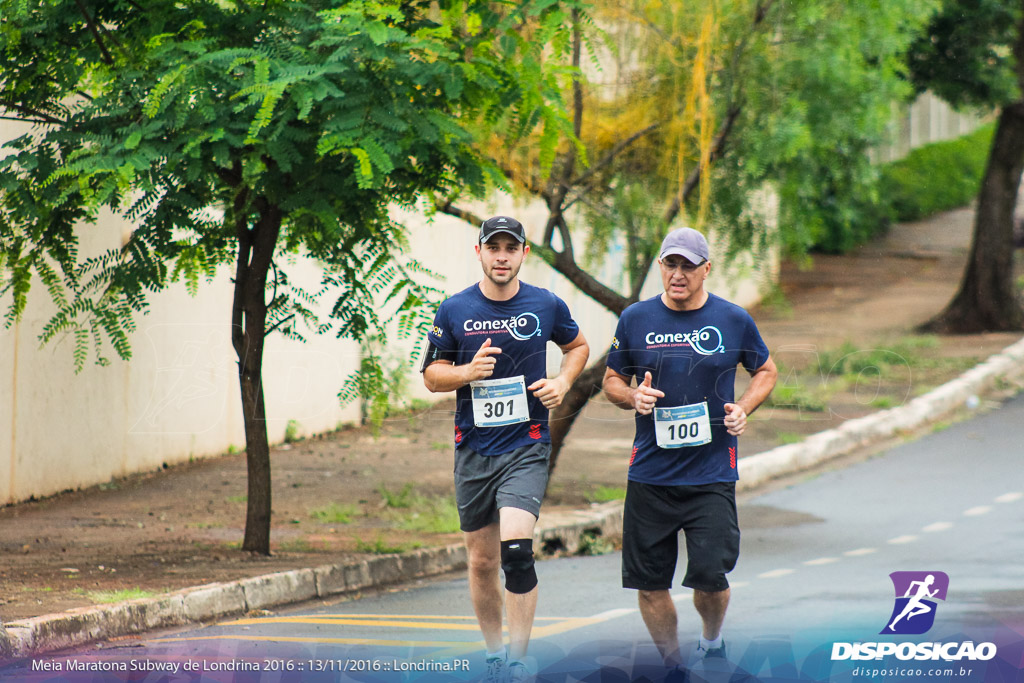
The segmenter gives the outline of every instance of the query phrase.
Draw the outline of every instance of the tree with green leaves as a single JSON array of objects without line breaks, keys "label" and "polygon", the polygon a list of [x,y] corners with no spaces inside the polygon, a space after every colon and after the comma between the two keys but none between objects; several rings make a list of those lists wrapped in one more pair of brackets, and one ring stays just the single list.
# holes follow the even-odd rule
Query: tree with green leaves
[{"label": "tree with green leaves", "polygon": [[964,333],[1024,329],[1024,310],[1017,294],[1013,268],[1013,224],[1018,192],[1024,170],[1024,3],[1012,0],[946,0],[919,39],[912,44],[907,55],[913,82],[919,90],[930,89],[953,106],[971,105],[998,110],[998,119],[977,201],[971,250],[959,289],[945,309],[923,327],[931,331]]},{"label": "tree with green leaves", "polygon": [[[395,259],[404,246],[403,229],[389,218],[389,207],[414,204],[422,192],[479,191],[502,182],[500,172],[476,143],[498,131],[510,142],[539,127],[552,140],[566,121],[559,106],[569,2],[446,0],[265,0],[158,0],[141,4],[132,0],[0,0],[0,115],[33,124],[32,131],[7,144],[14,151],[0,161],[0,294],[9,297],[7,324],[19,319],[35,277],[58,306],[41,339],[72,336],[78,368],[92,355],[107,363],[108,344],[124,360],[131,356],[129,337],[151,294],[183,279],[193,292],[222,265],[231,267],[234,289],[230,331],[238,362],[248,461],[248,503],[243,550],[266,554],[270,552],[271,476],[262,376],[264,340],[273,331],[297,338],[311,331],[356,339],[385,339],[389,322],[380,311],[390,301],[406,331],[431,317],[430,291],[417,283],[416,264]],[[77,245],[103,208],[130,221],[133,230],[123,247],[94,256],[81,256]],[[307,292],[289,279],[287,259],[300,253],[323,266],[322,286]],[[372,362],[360,369],[366,376],[381,372]],[[363,375],[362,391],[375,390]]]},{"label": "tree with green leaves", "polygon": [[[931,0],[906,0],[870,5],[833,0],[813,3],[793,3],[770,0],[673,0],[666,2],[597,3],[591,15],[615,49],[613,57],[597,58],[602,67],[590,82],[577,77],[569,91],[576,144],[564,143],[547,174],[528,143],[498,160],[522,196],[540,200],[548,209],[548,222],[532,248],[579,289],[616,315],[638,299],[664,234],[682,224],[716,232],[727,246],[715,258],[720,265],[739,253],[764,253],[765,246],[776,243],[787,255],[805,256],[811,248],[840,251],[878,232],[884,224],[875,189],[877,174],[867,152],[885,139],[893,104],[910,94],[902,56],[935,5]],[[587,401],[600,391],[606,357],[595,354],[596,362],[583,373],[551,418],[553,468],[563,439]],[[593,274],[613,245],[621,247],[623,276],[616,282],[604,282]],[[752,198],[768,188],[780,197],[778,228],[773,230],[764,214],[752,209]],[[589,61],[584,23],[578,23],[573,46],[573,60],[584,74]],[[478,225],[480,220],[453,196],[438,200],[438,209]]]}]

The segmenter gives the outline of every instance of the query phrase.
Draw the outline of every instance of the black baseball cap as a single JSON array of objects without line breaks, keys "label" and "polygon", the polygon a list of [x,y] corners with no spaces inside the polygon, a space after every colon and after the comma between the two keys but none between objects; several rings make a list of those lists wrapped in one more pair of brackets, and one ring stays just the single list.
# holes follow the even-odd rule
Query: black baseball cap
[{"label": "black baseball cap", "polygon": [[517,220],[513,218],[505,216],[495,216],[484,221],[481,225],[479,239],[479,243],[485,243],[495,234],[503,232],[512,235],[519,243],[525,243],[526,239],[525,231],[521,223]]}]

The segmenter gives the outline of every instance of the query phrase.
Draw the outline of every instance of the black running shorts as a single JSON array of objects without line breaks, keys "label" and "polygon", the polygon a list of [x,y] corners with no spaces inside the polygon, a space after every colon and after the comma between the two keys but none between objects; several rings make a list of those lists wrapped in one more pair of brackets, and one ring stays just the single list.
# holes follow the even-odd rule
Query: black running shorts
[{"label": "black running shorts", "polygon": [[740,537],[735,500],[735,481],[691,486],[660,486],[628,481],[623,526],[622,579],[624,587],[642,590],[667,590],[671,587],[678,554],[678,531],[683,530],[686,542],[687,570],[681,585],[705,592],[720,592],[730,587],[725,575],[734,568],[738,558]]}]

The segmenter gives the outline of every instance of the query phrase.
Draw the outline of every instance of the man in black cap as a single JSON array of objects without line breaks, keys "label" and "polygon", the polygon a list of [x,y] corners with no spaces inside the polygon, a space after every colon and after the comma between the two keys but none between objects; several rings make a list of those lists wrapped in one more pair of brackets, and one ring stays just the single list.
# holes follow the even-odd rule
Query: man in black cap
[{"label": "man in black cap", "polygon": [[[777,378],[776,368],[750,314],[704,289],[711,267],[707,242],[701,233],[688,227],[669,232],[662,243],[659,262],[664,291],[659,295],[631,305],[622,313],[612,343],[603,386],[607,398],[621,408],[635,411],[635,435],[629,468],[623,527],[622,586],[637,590],[642,618],[668,667],[680,666],[676,608],[669,593],[678,553],[678,531],[684,531],[687,550],[687,570],[681,584],[693,590],[694,604],[703,624],[695,653],[700,658],[726,657],[726,647],[720,633],[731,594],[726,576],[738,559],[740,535],[735,504],[737,438],[745,429],[747,418],[769,395]],[[741,398],[734,399],[735,372],[740,363],[752,378]]]},{"label": "man in black cap", "polygon": [[[484,279],[444,301],[436,314],[423,366],[424,384],[433,392],[457,391],[454,438],[456,500],[468,553],[470,594],[487,649],[487,681],[520,681],[530,676],[521,659],[525,656],[537,600],[537,582],[532,544],[534,529],[547,483],[550,440],[547,421],[549,409],[558,406],[586,363],[590,349],[564,302],[549,291],[521,282],[517,275],[529,251],[524,228],[514,217],[496,216],[483,222],[475,249],[483,271]],[[549,380],[546,375],[546,346],[552,340],[563,352],[560,373]],[[499,581],[499,565],[505,574],[505,607],[508,614],[509,648],[507,653],[502,638],[502,593]]]}]

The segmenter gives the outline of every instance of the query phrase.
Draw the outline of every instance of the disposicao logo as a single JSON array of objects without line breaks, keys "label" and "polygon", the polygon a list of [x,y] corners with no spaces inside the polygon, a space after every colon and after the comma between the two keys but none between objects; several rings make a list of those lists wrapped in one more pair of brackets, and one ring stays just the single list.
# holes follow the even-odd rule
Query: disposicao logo
[{"label": "disposicao logo", "polygon": [[[889,574],[895,589],[894,608],[880,635],[915,635],[924,634],[932,628],[936,616],[938,601],[945,601],[949,585],[949,576],[940,571],[899,571]],[[879,660],[889,655],[901,660],[985,661],[994,658],[997,652],[996,645],[990,642],[975,643],[971,641],[954,642],[853,642],[833,643],[831,657],[832,661],[845,660]]]},{"label": "disposicao logo", "polygon": [[910,571],[900,571],[889,574],[894,586],[896,598],[893,610],[885,628],[879,633],[911,635],[925,633],[933,627],[937,606],[936,600],[945,601],[949,584],[949,578],[945,573],[937,571],[920,572]]}]

